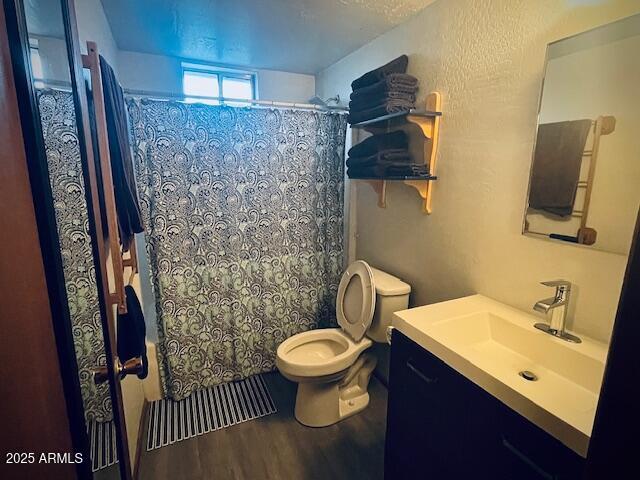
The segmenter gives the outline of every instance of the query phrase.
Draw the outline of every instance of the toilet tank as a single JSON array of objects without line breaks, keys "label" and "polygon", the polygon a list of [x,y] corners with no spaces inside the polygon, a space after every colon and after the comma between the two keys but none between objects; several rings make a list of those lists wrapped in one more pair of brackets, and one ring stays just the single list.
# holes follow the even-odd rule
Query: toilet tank
[{"label": "toilet tank", "polygon": [[374,341],[381,343],[387,343],[386,333],[387,327],[391,325],[392,314],[397,311],[403,310],[408,308],[409,295],[411,290],[411,286],[398,278],[380,270],[371,267],[373,274],[373,279],[376,290],[376,301],[374,314],[371,325],[367,331],[367,337]]}]

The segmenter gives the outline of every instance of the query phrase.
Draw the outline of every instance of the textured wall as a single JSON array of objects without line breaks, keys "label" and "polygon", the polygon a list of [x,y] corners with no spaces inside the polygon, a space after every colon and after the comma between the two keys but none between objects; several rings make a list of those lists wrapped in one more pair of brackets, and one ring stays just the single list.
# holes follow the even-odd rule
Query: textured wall
[{"label": "textured wall", "polygon": [[415,191],[401,184],[390,185],[387,194],[387,209],[377,209],[375,196],[367,185],[356,185],[356,256],[399,276],[413,285],[412,305],[427,304],[478,292],[530,312],[534,301],[552,293],[537,282],[562,277],[575,283],[574,304],[570,312],[576,330],[602,340],[609,340],[627,257],[521,236],[521,228],[532,152],[540,87],[547,43],[640,11],[640,1],[574,0],[439,0],[405,23],[353,53],[317,75],[318,94],[348,96],[350,80],[402,53],[410,54],[410,71],[421,79],[422,98],[430,89],[442,92],[444,101],[437,183],[431,216],[422,215]]},{"label": "textured wall", "polygon": [[309,99],[315,95],[315,77],[311,75],[300,74],[270,70],[258,70],[258,82],[259,98],[266,100],[272,100],[307,103]]},{"label": "textured wall", "polygon": [[81,51],[86,54],[86,41],[93,41],[97,43],[99,52],[109,63],[116,72],[118,72],[117,57],[117,46],[100,0],[78,0],[74,1],[76,12],[79,38],[81,43]]}]

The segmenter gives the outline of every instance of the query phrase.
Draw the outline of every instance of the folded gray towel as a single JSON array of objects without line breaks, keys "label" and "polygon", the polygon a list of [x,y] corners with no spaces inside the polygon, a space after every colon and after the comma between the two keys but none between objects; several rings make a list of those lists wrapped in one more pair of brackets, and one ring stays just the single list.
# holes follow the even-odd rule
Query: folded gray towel
[{"label": "folded gray towel", "polygon": [[408,165],[392,165],[388,166],[385,170],[385,175],[393,177],[396,176],[425,176],[429,174],[428,169],[426,165],[422,164],[412,164]]},{"label": "folded gray towel", "polygon": [[371,95],[382,94],[392,91],[396,92],[414,94],[418,91],[418,79],[412,75],[406,74],[390,74],[375,84],[355,90],[350,94],[350,99],[354,100]]},{"label": "folded gray towel", "polygon": [[347,167],[361,167],[378,165],[399,164],[407,164],[411,163],[411,158],[407,149],[390,149],[389,150],[378,152],[366,157],[349,157],[346,162]]},{"label": "folded gray towel", "polygon": [[415,94],[391,91],[381,94],[368,95],[368,96],[349,101],[349,107],[350,111],[358,111],[376,107],[376,106],[387,102],[391,100],[403,100],[415,104],[416,98]]},{"label": "folded gray towel", "polygon": [[360,77],[352,82],[351,86],[353,90],[371,85],[379,81],[388,75],[394,73],[405,73],[408,65],[408,55],[401,55],[401,56],[380,67],[379,67],[364,74]]},{"label": "folded gray towel", "polygon": [[408,147],[408,137],[405,131],[399,130],[383,134],[379,134],[369,137],[351,148],[348,152],[348,157],[367,157],[386,150],[401,149],[406,150]]},{"label": "folded gray towel", "polygon": [[369,109],[357,111],[349,111],[348,121],[351,125],[373,119],[377,117],[383,116],[388,114],[409,111],[415,107],[415,103],[406,100],[398,99],[390,99],[385,102]]},{"label": "folded gray towel", "polygon": [[425,164],[407,164],[401,163],[399,164],[378,165],[365,167],[353,167],[347,169],[347,174],[349,178],[357,179],[358,178],[378,178],[401,177],[411,177],[424,176],[428,175],[428,170]]}]

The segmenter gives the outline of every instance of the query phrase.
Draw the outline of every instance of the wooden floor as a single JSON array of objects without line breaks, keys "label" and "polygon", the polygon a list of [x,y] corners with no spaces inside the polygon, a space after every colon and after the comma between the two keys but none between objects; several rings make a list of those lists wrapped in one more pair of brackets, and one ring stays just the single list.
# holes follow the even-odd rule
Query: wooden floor
[{"label": "wooden floor", "polygon": [[295,400],[296,384],[290,382],[277,373],[264,375],[278,411],[274,414],[199,436],[151,451],[142,451],[139,475],[139,480],[181,479],[186,480],[214,479],[219,480],[256,480],[269,479],[300,480],[383,479],[383,459],[386,422],[387,392],[385,387],[373,376],[369,388],[371,399],[369,406],[362,412],[337,424],[322,428],[312,428],[303,426],[296,421],[293,415]]}]

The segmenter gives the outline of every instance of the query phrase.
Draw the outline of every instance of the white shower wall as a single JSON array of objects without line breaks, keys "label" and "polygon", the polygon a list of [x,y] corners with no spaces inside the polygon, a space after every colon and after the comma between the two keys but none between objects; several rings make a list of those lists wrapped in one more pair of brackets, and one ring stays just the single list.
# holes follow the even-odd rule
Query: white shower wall
[{"label": "white shower wall", "polygon": [[100,0],[77,0],[74,2],[76,12],[79,38],[82,52],[86,53],[85,45],[87,41],[93,41],[97,43],[101,54],[114,69],[118,74],[117,57],[117,46]]}]

